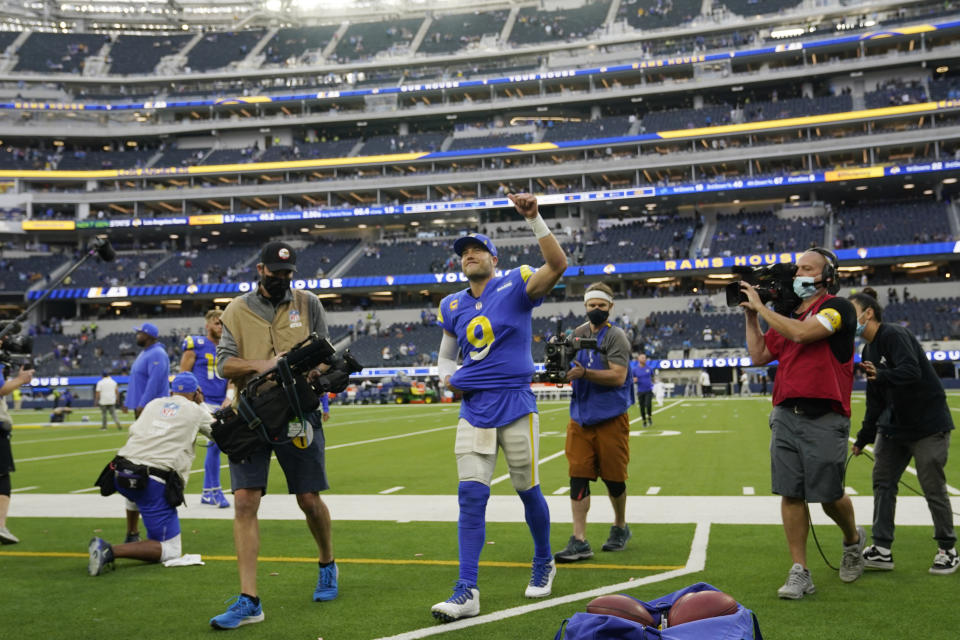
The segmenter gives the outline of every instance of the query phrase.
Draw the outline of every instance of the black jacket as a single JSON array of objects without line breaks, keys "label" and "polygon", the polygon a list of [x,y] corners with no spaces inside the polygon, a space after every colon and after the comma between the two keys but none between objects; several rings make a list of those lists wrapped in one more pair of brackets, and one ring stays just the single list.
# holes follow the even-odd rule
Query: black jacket
[{"label": "black jacket", "polygon": [[872,362],[877,368],[877,379],[867,383],[867,407],[861,430],[857,436],[856,445],[860,448],[875,441],[877,430],[884,436],[897,439],[912,441],[937,433],[952,430],[954,426],[942,384],[916,337],[904,327],[881,323],[872,343],[864,345],[862,360]]}]

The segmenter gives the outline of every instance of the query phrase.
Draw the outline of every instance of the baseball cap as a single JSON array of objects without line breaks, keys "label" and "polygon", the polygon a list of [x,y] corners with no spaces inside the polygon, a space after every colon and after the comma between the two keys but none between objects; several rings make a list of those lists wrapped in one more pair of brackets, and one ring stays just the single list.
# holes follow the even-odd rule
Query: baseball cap
[{"label": "baseball cap", "polygon": [[195,375],[191,372],[180,372],[174,378],[171,387],[174,392],[179,393],[192,393],[198,389],[199,384]]},{"label": "baseball cap", "polygon": [[272,242],[264,246],[260,255],[260,261],[265,267],[271,271],[278,271],[283,270],[296,271],[296,256],[292,247],[286,243],[280,242]]},{"label": "baseball cap", "polygon": [[478,244],[483,247],[495,257],[499,256],[497,250],[491,239],[485,235],[477,233],[473,233],[462,237],[455,241],[453,247],[456,254],[460,256],[469,244]]},{"label": "baseball cap", "polygon": [[141,325],[134,328],[135,332],[143,332],[148,335],[155,338],[159,337],[159,330],[157,326],[148,322],[146,322]]}]

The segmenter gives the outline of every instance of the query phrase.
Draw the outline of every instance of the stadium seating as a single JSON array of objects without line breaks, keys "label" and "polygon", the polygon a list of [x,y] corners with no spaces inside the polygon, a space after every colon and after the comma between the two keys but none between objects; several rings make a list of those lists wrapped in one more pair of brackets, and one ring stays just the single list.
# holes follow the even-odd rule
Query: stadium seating
[{"label": "stadium seating", "polygon": [[36,148],[28,148],[9,146],[4,146],[0,151],[0,169],[40,169],[51,168],[56,155],[52,151]]},{"label": "stadium seating", "polygon": [[126,286],[138,284],[147,284],[146,275],[151,268],[168,255],[166,252],[140,252],[122,253],[118,252],[114,261],[107,263],[102,262],[98,257],[88,260],[75,271],[64,283],[63,287],[116,286]]},{"label": "stadium seating", "polygon": [[449,151],[456,150],[481,149],[527,143],[532,142],[532,134],[528,133],[512,133],[505,131],[502,132],[494,130],[489,135],[458,138],[454,138],[447,150]]},{"label": "stadium seating", "polygon": [[188,149],[170,148],[163,151],[161,155],[153,166],[160,168],[187,166],[191,166],[197,164],[207,153],[210,150],[206,148],[196,148]]},{"label": "stadium seating", "polygon": [[260,28],[231,32],[224,31],[216,32],[209,32],[187,53],[187,66],[194,72],[209,71],[226,67],[230,64],[244,59],[256,45],[265,34],[265,30]]},{"label": "stadium seating", "polygon": [[632,124],[629,116],[614,116],[579,122],[557,122],[549,121],[543,125],[544,131],[543,141],[581,140],[623,136],[627,134]]},{"label": "stadium seating", "polygon": [[145,74],[153,72],[157,65],[163,57],[175,54],[189,42],[193,36],[189,34],[174,34],[158,36],[130,35],[123,34],[118,36],[110,50],[110,64],[109,73],[120,75]]},{"label": "stadium seating", "polygon": [[258,254],[260,247],[255,245],[223,246],[206,244],[199,250],[180,252],[173,258],[164,262],[146,274],[146,283],[157,284],[170,284],[234,282],[241,278],[241,274],[247,273],[246,263],[254,259]]},{"label": "stadium seating", "polygon": [[565,9],[546,11],[533,7],[521,8],[509,37],[509,43],[516,45],[536,44],[551,41],[573,40],[587,38],[601,27],[610,6],[610,0],[596,0],[576,9]]},{"label": "stadium seating", "polygon": [[336,47],[335,55],[340,62],[373,58],[381,52],[397,50],[408,47],[423,20],[417,18],[412,19],[395,19],[387,21],[351,24]]},{"label": "stadium seating", "polygon": [[97,151],[75,150],[65,152],[59,162],[57,168],[61,170],[121,169],[143,167],[155,153],[151,151],[132,150],[126,151]]},{"label": "stadium seating", "polygon": [[821,218],[807,218],[787,219],[779,218],[771,211],[733,215],[722,215],[717,217],[717,226],[712,240],[709,246],[711,255],[739,255],[779,251],[792,251],[811,246],[824,246],[825,221]]},{"label": "stadium seating", "polygon": [[309,50],[322,50],[331,40],[340,25],[325,25],[323,26],[293,27],[285,27],[278,30],[263,49],[266,64],[275,64],[286,65],[296,60]]},{"label": "stadium seating", "polygon": [[931,100],[960,99],[960,78],[946,77],[939,80],[934,80],[929,83]]},{"label": "stadium seating", "polygon": [[498,11],[466,13],[435,17],[424,39],[418,49],[418,53],[435,54],[447,54],[452,53],[480,40],[485,36],[499,37],[508,16],[508,11]]},{"label": "stadium seating", "polygon": [[926,101],[926,89],[920,84],[915,82],[888,81],[874,91],[865,93],[864,98],[867,108],[876,108],[918,103]]},{"label": "stadium seating", "polygon": [[99,34],[65,33],[53,33],[33,32],[19,48],[17,52],[18,58],[14,71],[74,73],[82,71],[86,57],[97,54],[108,41],[110,37]]},{"label": "stadium seating", "polygon": [[444,133],[421,133],[404,136],[392,135],[381,135],[368,137],[358,155],[375,155],[397,153],[407,153],[416,151],[423,152],[439,151],[448,134]]},{"label": "stadium seating", "polygon": [[[674,218],[667,216],[646,216],[639,220],[622,224],[611,225],[596,233],[594,240],[586,244],[583,249],[583,258],[576,261],[580,264],[602,264],[610,262],[619,262],[686,257],[694,233],[695,221],[691,218]],[[575,256],[580,252],[568,252]]]},{"label": "stadium seating", "polygon": [[723,5],[727,7],[731,12],[738,15],[747,17],[781,12],[798,6],[802,0],[723,0]]},{"label": "stadium seating", "polygon": [[883,322],[899,324],[906,327],[921,340],[928,341],[955,340],[960,339],[960,297],[946,298],[911,299],[910,301],[889,303],[883,310]]},{"label": "stadium seating", "polygon": [[305,278],[326,275],[334,267],[353,249],[357,246],[360,241],[355,239],[333,241],[319,240],[308,246],[297,251],[297,278]]},{"label": "stadium seating", "polygon": [[842,247],[862,247],[925,242],[950,241],[952,237],[944,203],[939,203],[932,200],[871,203],[839,208],[834,212],[837,223],[836,238]]},{"label": "stadium seating", "polygon": [[[436,362],[436,354],[442,335],[440,327],[434,325],[426,326],[422,324],[395,324],[381,329],[380,336],[363,334],[350,344],[350,350],[360,362],[369,367],[392,366],[409,366],[426,361],[432,364]],[[389,359],[383,356],[385,348],[389,350]]]},{"label": "stadium seating", "polygon": [[249,148],[243,149],[218,149],[213,151],[205,158],[201,164],[206,165],[233,164],[253,162],[257,153],[255,149]]},{"label": "stadium seating", "polygon": [[657,0],[653,2],[646,2],[642,0],[622,0],[617,13],[618,20],[625,19],[630,26],[636,29],[646,30],[673,27],[689,22],[699,15],[703,4],[698,0]]},{"label": "stadium seating", "polygon": [[420,240],[413,242],[378,243],[367,248],[365,253],[351,266],[345,276],[364,276],[393,274],[458,272],[460,268],[459,262],[452,249],[452,244],[448,241],[435,241]]},{"label": "stadium seating", "polygon": [[40,254],[26,258],[0,258],[0,287],[6,291],[25,291],[38,282],[48,278],[50,274],[66,261],[66,257],[62,255],[44,255]]}]

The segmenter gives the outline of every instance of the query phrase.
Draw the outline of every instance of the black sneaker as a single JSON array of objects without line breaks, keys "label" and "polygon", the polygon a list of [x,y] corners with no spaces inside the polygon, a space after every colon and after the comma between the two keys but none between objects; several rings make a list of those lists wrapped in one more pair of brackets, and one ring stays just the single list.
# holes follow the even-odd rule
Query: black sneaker
[{"label": "black sneaker", "polygon": [[954,573],[960,565],[960,559],[956,549],[945,550],[939,548],[935,556],[933,564],[929,570],[930,574],[947,575]]},{"label": "black sneaker", "polygon": [[620,551],[624,550],[627,543],[632,537],[628,524],[621,528],[614,525],[610,529],[608,540],[602,546],[602,551]]},{"label": "black sneaker", "polygon": [[131,533],[127,533],[124,543],[131,543],[140,542],[141,540],[139,532],[135,532]]},{"label": "black sneaker", "polygon": [[863,551],[863,556],[866,568],[882,570],[894,570],[894,563],[891,552],[883,552],[878,549],[876,545],[872,545]]},{"label": "black sneaker", "polygon": [[561,551],[555,554],[554,558],[557,563],[569,563],[588,558],[593,557],[594,554],[587,540],[580,541],[571,536],[566,547]]}]

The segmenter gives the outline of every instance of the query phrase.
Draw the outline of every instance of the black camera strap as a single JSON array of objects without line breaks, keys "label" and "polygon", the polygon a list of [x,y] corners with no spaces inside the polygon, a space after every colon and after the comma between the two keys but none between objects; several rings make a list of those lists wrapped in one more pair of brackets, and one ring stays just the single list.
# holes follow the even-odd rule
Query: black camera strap
[{"label": "black camera strap", "polygon": [[298,436],[306,435],[307,431],[307,426],[306,417],[301,407],[295,378],[286,358],[279,358],[277,362],[277,376],[290,406],[294,411],[294,415],[299,421],[301,426],[301,430]]}]

